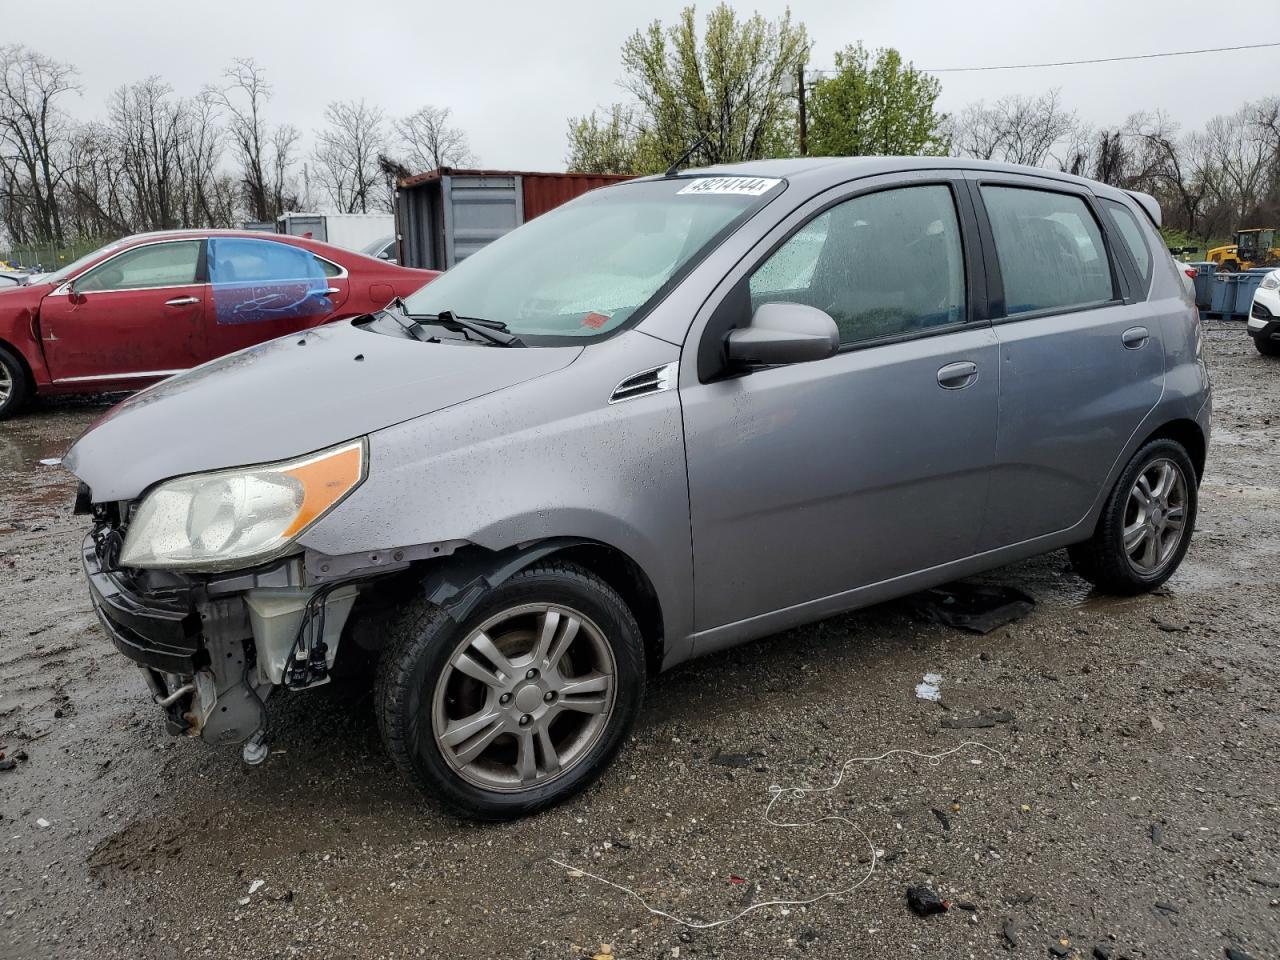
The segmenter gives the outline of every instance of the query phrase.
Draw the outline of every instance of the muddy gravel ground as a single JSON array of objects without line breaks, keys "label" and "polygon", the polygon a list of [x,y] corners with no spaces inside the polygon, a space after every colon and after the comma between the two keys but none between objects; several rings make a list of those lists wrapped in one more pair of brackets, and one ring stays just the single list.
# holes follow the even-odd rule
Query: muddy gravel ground
[{"label": "muddy gravel ground", "polygon": [[[1239,325],[1208,328],[1216,398],[1215,431],[1195,541],[1183,567],[1159,594],[1119,600],[1090,593],[1060,552],[1000,570],[987,579],[1029,591],[1039,602],[1030,616],[981,637],[924,621],[910,599],[847,615],[689,664],[654,681],[633,739],[596,787],[558,809],[516,824],[480,827],[435,813],[405,787],[380,748],[368,688],[353,681],[272,701],[273,753],[260,769],[243,768],[236,751],[168,737],[137,673],[102,637],[88,603],[76,555],[86,524],[69,513],[74,483],[58,466],[44,465],[105,409],[105,402],[48,405],[0,426],[0,750],[17,765],[0,776],[0,956],[31,957],[665,957],[1225,957],[1280,958],[1280,723],[1277,705],[1280,645],[1280,364],[1257,356]],[[850,820],[784,830],[762,821],[771,785],[830,785],[846,759],[898,749],[934,754],[977,743],[935,763],[898,753],[876,764],[853,764],[835,791],[779,798],[773,815],[784,822],[834,814]],[[766,899],[802,900],[861,883],[854,891],[804,907],[770,907],[714,929],[691,929],[650,913],[632,896],[551,862],[551,857],[633,889],[654,907],[705,924]],[[924,884],[952,902],[950,911],[921,919],[908,909],[905,890]],[[914,695],[925,672],[942,675],[940,704]]]}]

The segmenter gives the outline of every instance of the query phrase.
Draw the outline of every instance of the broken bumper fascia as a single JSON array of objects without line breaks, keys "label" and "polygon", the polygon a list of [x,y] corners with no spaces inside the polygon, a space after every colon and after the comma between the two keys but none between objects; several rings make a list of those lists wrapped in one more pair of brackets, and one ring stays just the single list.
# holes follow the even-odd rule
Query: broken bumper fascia
[{"label": "broken bumper fascia", "polygon": [[[302,664],[303,686],[324,682],[336,651],[337,640],[355,596],[355,587],[305,586],[302,559],[293,557],[262,569],[197,578],[174,573],[114,570],[104,560],[100,541],[90,534],[82,545],[82,560],[95,612],[116,649],[142,669],[154,701],[165,711],[169,732],[201,737],[214,743],[242,742],[263,729],[266,719],[264,703],[273,688],[282,683],[295,637],[306,640],[304,611],[315,593],[324,591],[328,645],[321,648],[319,665],[311,658]],[[263,617],[260,609],[269,602],[275,616]],[[311,649],[304,644],[303,655],[311,657]]]},{"label": "broken bumper fascia", "polygon": [[94,608],[105,631],[118,651],[139,665],[159,672],[183,676],[192,676],[201,664],[200,619],[194,608],[191,588],[174,587],[161,594],[144,595],[118,575],[105,571],[99,557],[91,534],[82,544],[82,560]]}]

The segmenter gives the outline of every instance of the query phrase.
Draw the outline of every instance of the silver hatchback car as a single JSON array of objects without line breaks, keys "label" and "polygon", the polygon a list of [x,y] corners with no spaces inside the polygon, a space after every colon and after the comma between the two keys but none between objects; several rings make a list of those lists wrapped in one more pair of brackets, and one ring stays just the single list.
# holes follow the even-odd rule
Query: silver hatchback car
[{"label": "silver hatchback car", "polygon": [[1156,230],[1160,213],[1152,198],[1042,170],[930,157],[775,160],[643,179],[595,191],[526,224],[381,313],[255,346],[126,399],[77,441],[65,461],[82,482],[77,508],[94,519],[82,553],[93,600],[113,644],[139,664],[172,732],[242,744],[249,763],[265,756],[270,693],[322,685],[347,662],[377,658],[376,709],[386,748],[407,779],[463,815],[501,820],[537,810],[580,790],[610,762],[636,717],[648,677],[688,658],[1058,548],[1069,548],[1074,569],[1104,592],[1133,593],[1158,587],[1178,566],[1191,540],[1210,429],[1210,391],[1195,310]]}]

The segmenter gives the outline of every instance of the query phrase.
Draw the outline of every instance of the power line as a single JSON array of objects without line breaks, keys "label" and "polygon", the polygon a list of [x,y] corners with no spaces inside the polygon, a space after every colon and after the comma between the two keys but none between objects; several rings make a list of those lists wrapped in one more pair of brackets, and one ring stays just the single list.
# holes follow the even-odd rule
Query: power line
[{"label": "power line", "polygon": [[[1253,44],[1146,54],[1064,61],[990,66],[941,68],[935,69],[920,69],[926,73],[981,72],[1095,64],[1174,57],[1278,47],[1280,42],[1266,42]],[[838,73],[832,69],[814,69],[809,71],[817,74]]]},{"label": "power line", "polygon": [[1280,41],[1254,44],[1125,56],[1067,61],[976,67],[958,67],[922,70],[929,73],[958,72],[977,72],[1094,64],[1184,56],[1275,47],[1280,46]]}]

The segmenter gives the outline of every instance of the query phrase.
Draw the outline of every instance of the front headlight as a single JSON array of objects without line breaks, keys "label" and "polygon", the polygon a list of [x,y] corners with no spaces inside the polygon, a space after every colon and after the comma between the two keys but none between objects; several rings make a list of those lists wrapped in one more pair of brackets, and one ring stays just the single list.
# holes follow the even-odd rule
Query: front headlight
[{"label": "front headlight", "polygon": [[367,459],[364,439],[290,461],[189,476],[163,482],[146,495],[131,521],[119,561],[122,566],[149,568],[226,569],[265,561],[284,552],[297,537],[357,487],[364,480]]},{"label": "front headlight", "polygon": [[1260,284],[1260,288],[1270,290],[1280,288],[1280,271],[1273,271],[1264,277]]}]

